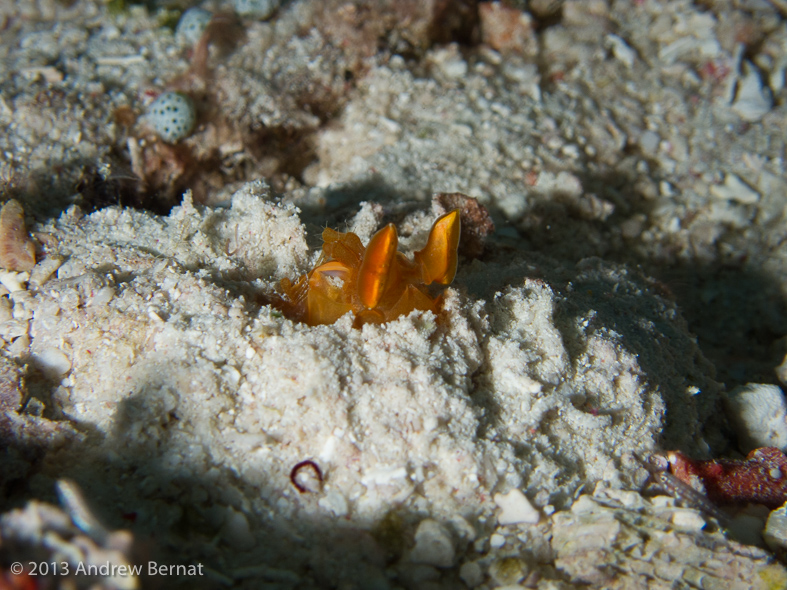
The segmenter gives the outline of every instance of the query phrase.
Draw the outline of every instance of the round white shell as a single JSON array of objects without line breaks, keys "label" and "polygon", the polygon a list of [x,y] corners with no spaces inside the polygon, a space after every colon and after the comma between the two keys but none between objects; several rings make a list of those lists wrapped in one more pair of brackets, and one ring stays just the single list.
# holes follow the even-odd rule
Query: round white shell
[{"label": "round white shell", "polygon": [[196,120],[196,113],[194,105],[191,99],[185,95],[175,92],[165,92],[150,105],[147,115],[147,120],[156,132],[165,142],[174,143],[188,136],[193,131]]},{"label": "round white shell", "polygon": [[192,7],[183,13],[177,25],[175,33],[177,38],[188,43],[193,44],[199,40],[213,16],[211,12],[198,7]]}]

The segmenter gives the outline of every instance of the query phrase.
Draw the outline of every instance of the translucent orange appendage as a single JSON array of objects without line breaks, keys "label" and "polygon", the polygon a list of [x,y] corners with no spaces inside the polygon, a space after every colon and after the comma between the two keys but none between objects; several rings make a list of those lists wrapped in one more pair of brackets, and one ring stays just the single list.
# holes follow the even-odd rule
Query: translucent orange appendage
[{"label": "translucent orange appendage", "polygon": [[337,261],[329,261],[318,266],[309,274],[308,287],[308,293],[306,297],[306,311],[307,323],[314,324],[323,324],[332,323],[352,309],[352,305],[344,290],[344,284],[350,277],[351,270],[344,263]]},{"label": "translucent orange appendage", "polygon": [[442,216],[436,221],[430,232],[427,244],[423,249],[415,253],[414,258],[421,265],[422,279],[423,283],[427,285],[433,282],[446,285],[451,283],[455,277],[457,266],[457,252],[460,234],[460,221],[459,210],[457,209]]},{"label": "translucent orange appendage", "polygon": [[414,254],[414,261],[397,252],[398,238],[395,227],[390,224],[376,233],[365,249],[357,235],[350,232],[344,233],[329,229],[323,231],[323,252],[318,266],[293,282],[285,278],[280,283],[284,298],[274,304],[289,317],[313,325],[333,323],[348,312],[355,314],[354,326],[359,327],[366,323],[383,323],[416,310],[439,312],[442,297],[432,298],[425,286],[431,283],[449,284],[455,276],[457,263],[457,251],[460,229],[459,211],[454,211],[439,218],[432,227],[426,246]]},{"label": "translucent orange appendage", "polygon": [[350,232],[346,233],[338,232],[327,227],[322,233],[323,243],[323,258],[326,260],[336,260],[341,262],[352,268],[356,268],[362,259],[365,250],[358,236]]},{"label": "translucent orange appendage", "polygon": [[361,303],[366,307],[371,309],[377,306],[384,292],[392,268],[392,264],[397,253],[398,239],[397,233],[393,224],[389,224],[374,235],[367,246],[358,275],[358,293]]}]

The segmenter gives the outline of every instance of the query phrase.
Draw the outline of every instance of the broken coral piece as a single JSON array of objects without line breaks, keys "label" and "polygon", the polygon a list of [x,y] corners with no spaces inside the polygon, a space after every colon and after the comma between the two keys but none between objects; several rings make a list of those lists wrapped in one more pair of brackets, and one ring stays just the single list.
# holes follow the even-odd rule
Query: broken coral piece
[{"label": "broken coral piece", "polygon": [[676,451],[667,453],[670,472],[681,481],[696,489],[701,489],[711,501],[717,504],[735,504],[758,503],[774,509],[784,504],[787,499],[787,456],[775,447],[764,447],[752,451],[745,460],[693,460]]},{"label": "broken coral piece", "polygon": [[26,230],[24,220],[24,210],[18,201],[11,199],[0,209],[0,266],[10,271],[30,271],[35,265],[35,247],[33,242]]},{"label": "broken coral piece", "polygon": [[351,232],[343,233],[327,228],[323,232],[323,253],[317,267],[293,282],[286,278],[281,281],[281,288],[286,298],[276,305],[289,317],[313,325],[332,323],[350,311],[357,317],[354,324],[357,328],[366,323],[384,323],[416,310],[439,312],[440,297],[432,298],[425,287],[433,282],[445,285],[450,284],[456,274],[457,254],[461,225],[459,210],[454,210],[438,218],[431,229],[426,246],[415,253],[412,261],[397,251],[398,239],[395,225],[389,224],[374,235],[365,249],[357,235]]}]

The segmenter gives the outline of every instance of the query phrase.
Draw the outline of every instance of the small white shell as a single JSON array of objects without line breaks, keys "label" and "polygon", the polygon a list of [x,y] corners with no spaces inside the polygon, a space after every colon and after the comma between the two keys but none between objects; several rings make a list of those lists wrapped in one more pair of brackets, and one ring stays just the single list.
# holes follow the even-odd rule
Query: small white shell
[{"label": "small white shell", "polygon": [[157,134],[167,143],[175,143],[191,134],[196,122],[196,111],[193,101],[186,95],[176,92],[165,92],[156,99],[149,107],[146,118]]},{"label": "small white shell", "polygon": [[204,9],[197,7],[192,7],[183,13],[177,25],[175,33],[177,38],[191,44],[196,43],[200,38],[204,32],[212,18],[212,13]]}]

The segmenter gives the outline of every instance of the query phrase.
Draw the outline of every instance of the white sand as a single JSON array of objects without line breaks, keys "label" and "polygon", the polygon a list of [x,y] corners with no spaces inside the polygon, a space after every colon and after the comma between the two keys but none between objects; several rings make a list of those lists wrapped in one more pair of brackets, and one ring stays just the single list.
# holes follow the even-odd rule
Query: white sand
[{"label": "white sand", "polygon": [[[717,386],[704,376],[697,349],[672,305],[653,294],[646,282],[623,269],[591,259],[572,269],[523,254],[463,267],[448,294],[442,316],[417,312],[385,325],[352,329],[349,315],[330,327],[295,324],[258,300],[281,278],[305,270],[309,256],[295,209],[271,204],[265,184],[255,183],[234,194],[230,209],[195,207],[188,199],[167,218],[112,207],[82,218],[74,209],[43,230],[56,238],[63,265],[35,292],[14,296],[13,318],[30,321],[30,364],[42,370],[54,387],[46,404],[53,417],[73,423],[73,438],[51,457],[45,474],[74,477],[109,516],[135,512],[137,529],[169,543],[183,543],[202,559],[213,535],[233,550],[212,567],[229,573],[250,561],[275,559],[297,573],[316,556],[326,560],[314,574],[337,580],[376,563],[343,537],[351,530],[377,530],[393,512],[401,544],[425,514],[442,522],[452,543],[451,563],[461,563],[469,541],[494,530],[496,505],[491,496],[520,488],[537,507],[565,507],[577,491],[600,480],[623,488],[640,485],[644,476],[632,452],[648,453],[660,443],[702,452],[707,446],[700,428],[717,397]],[[290,469],[307,458],[321,467],[325,483],[313,493],[300,494],[290,480]],[[430,218],[417,214],[411,224],[425,233]],[[366,551],[384,553],[393,549],[369,539]]]}]

